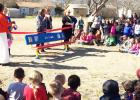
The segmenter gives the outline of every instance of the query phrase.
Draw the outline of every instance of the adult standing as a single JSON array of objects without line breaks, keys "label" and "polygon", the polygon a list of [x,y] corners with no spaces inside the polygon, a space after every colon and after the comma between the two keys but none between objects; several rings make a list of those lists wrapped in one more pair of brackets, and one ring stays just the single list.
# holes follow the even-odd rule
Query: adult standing
[{"label": "adult standing", "polygon": [[132,16],[133,23],[137,23],[138,17],[138,16],[135,12]]},{"label": "adult standing", "polygon": [[[15,24],[10,26],[9,25],[8,30],[9,30],[7,34],[8,43],[9,51],[9,55],[11,55],[11,53],[10,49],[12,44],[13,38],[12,33],[11,33],[13,29],[16,30],[17,29],[17,25]],[[5,7],[4,10],[4,12],[3,12],[6,16],[9,23],[12,22],[10,15],[9,17],[9,12],[8,8]]]},{"label": "adult standing", "polygon": [[15,23],[13,22],[9,23],[11,22],[8,22],[7,16],[6,18],[5,14],[3,14],[4,9],[4,5],[0,3],[0,64],[3,65],[7,65],[10,61],[9,56],[8,43],[7,38],[7,34],[5,33],[8,33],[9,29],[8,31],[8,27],[12,25],[12,23]]},{"label": "adult standing", "polygon": [[[72,17],[70,15],[70,11],[66,11],[64,14],[63,18],[62,19],[62,25],[63,23],[62,28],[67,27],[71,27],[71,28],[64,30],[61,31],[64,33],[65,38],[64,42],[69,42],[73,34],[73,28],[74,22],[73,24]],[[70,49],[70,48],[68,44],[65,44],[64,47],[65,51],[71,50]]]},{"label": "adult standing", "polygon": [[91,28],[91,32],[94,34],[96,34],[99,29],[100,29],[101,25],[98,17],[96,16],[92,24]]},{"label": "adult standing", "polygon": [[[47,23],[48,17],[44,15],[46,15],[46,9],[42,9],[37,17],[37,31],[39,34],[45,31],[46,31],[47,27]],[[38,44],[35,46],[41,46],[39,45],[44,46],[44,43],[40,43],[42,44]],[[36,54],[37,52],[37,59],[38,57],[39,52],[40,53],[38,49],[37,48]],[[46,51],[43,49],[41,49],[42,54],[44,52]]]},{"label": "adult standing", "polygon": [[44,15],[48,18],[47,21],[47,29],[52,29],[53,28],[52,25],[52,17],[50,13],[50,9],[48,7],[46,10],[46,14]]},{"label": "adult standing", "polygon": [[134,37],[140,37],[140,19],[138,19],[135,26],[134,31]]},{"label": "adult standing", "polygon": [[89,33],[89,32],[91,29],[91,28],[94,18],[93,14],[92,16],[91,14],[88,18],[87,27],[86,28],[86,32]]}]

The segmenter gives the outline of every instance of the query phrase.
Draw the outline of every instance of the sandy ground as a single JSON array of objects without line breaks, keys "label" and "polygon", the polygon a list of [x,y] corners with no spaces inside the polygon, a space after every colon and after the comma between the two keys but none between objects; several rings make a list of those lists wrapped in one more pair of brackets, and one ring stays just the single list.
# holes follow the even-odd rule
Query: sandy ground
[{"label": "sandy ground", "polygon": [[[14,35],[14,42],[11,49],[13,57],[11,59],[12,65],[10,66],[0,67],[0,78],[3,82],[0,86],[1,87],[6,90],[8,86],[8,84],[14,81],[13,74],[14,69],[18,68],[16,67],[21,67],[25,69],[26,75],[24,81],[27,82],[27,78],[30,73],[34,70],[37,70],[44,74],[44,82],[45,82],[47,86],[49,82],[54,79],[54,75],[58,73],[64,73],[66,76],[66,78],[73,74],[79,75],[81,79],[81,85],[78,89],[82,95],[82,100],[98,100],[98,99],[102,94],[102,85],[106,80],[111,79],[117,80],[120,83],[123,81],[131,79],[136,79],[135,72],[140,66],[140,57],[138,57],[134,55],[122,53],[119,53],[117,47],[108,47],[100,46],[102,47],[92,46],[84,46],[76,44],[73,44],[72,47],[75,51],[72,53],[64,53],[63,48],[63,46],[53,48],[49,50],[47,50],[47,54],[43,55],[41,55],[41,59],[35,63],[34,60],[35,56],[35,52],[33,48],[31,46],[27,46],[25,43],[24,39],[24,35]],[[18,29],[17,31],[35,31],[36,29],[35,20],[33,19],[13,19],[17,21]],[[61,19],[56,18],[53,23],[54,27],[61,27]],[[122,91],[121,83],[120,86],[121,89],[120,94]],[[66,88],[67,86],[67,81],[65,86]]]}]

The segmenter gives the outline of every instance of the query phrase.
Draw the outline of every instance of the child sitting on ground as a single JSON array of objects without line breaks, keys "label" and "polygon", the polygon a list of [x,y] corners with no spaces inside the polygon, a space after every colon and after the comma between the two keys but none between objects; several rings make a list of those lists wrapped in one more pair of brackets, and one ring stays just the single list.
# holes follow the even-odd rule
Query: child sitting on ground
[{"label": "child sitting on ground", "polygon": [[139,68],[136,72],[136,75],[138,79],[137,80],[133,80],[134,88],[133,96],[133,100],[140,100],[140,70]]},{"label": "child sitting on ground", "polygon": [[103,91],[104,95],[100,97],[100,100],[121,100],[119,93],[119,89],[118,82],[117,82],[113,80],[107,80],[103,85]]},{"label": "child sitting on ground", "polygon": [[123,37],[123,41],[122,44],[119,45],[119,51],[124,52],[128,52],[130,48],[131,48],[134,43],[134,38],[128,38],[130,37],[126,38],[128,37]]},{"label": "child sitting on ground", "polygon": [[129,22],[126,22],[125,25],[123,32],[123,35],[126,35],[128,37],[132,37],[132,28],[129,24]]},{"label": "child sitting on ground", "polygon": [[124,82],[123,81],[122,85],[124,89],[126,92],[123,94],[121,99],[124,100],[133,100],[133,95],[134,89],[134,85],[132,81],[129,80]]},{"label": "child sitting on ground", "polygon": [[[45,89],[46,90],[45,82],[44,84],[43,81],[43,75],[44,74],[40,73],[41,77],[41,81],[40,85],[42,85]],[[46,93],[47,95],[47,90]]]},{"label": "child sitting on ground", "polygon": [[134,100],[140,100],[140,83],[137,83],[134,88],[133,99]]},{"label": "child sitting on ground", "polygon": [[98,29],[95,35],[95,40],[94,45],[95,43],[98,47],[101,43],[101,31],[99,30]]},{"label": "child sitting on ground", "polygon": [[[62,85],[63,91],[65,88],[63,86],[65,83],[65,75],[61,73],[59,75],[58,73],[55,77],[55,81],[59,81]],[[49,99],[52,98],[53,98],[53,97],[52,93],[48,92]]]},{"label": "child sitting on ground", "polygon": [[0,100],[7,100],[7,93],[0,88]]},{"label": "child sitting on ground", "polygon": [[41,85],[41,82],[42,80],[40,72],[36,71],[34,71],[30,74],[29,78],[30,84],[25,87],[24,90],[24,100],[48,100],[48,95],[47,97],[46,91],[44,87],[44,86]]},{"label": "child sitting on ground", "polygon": [[83,31],[80,37],[80,44],[86,44],[87,43],[86,38],[87,40],[87,34],[84,32]]},{"label": "child sitting on ground", "polygon": [[106,41],[105,45],[109,46],[113,46],[116,45],[117,41],[116,36],[117,36],[116,25],[117,27],[117,22],[114,22],[114,23],[111,28],[110,34]]},{"label": "child sitting on ground", "polygon": [[80,43],[83,44],[93,44],[94,38],[95,40],[95,35],[92,34],[92,32],[88,33],[90,34],[82,33],[82,34],[80,38]]},{"label": "child sitting on ground", "polygon": [[52,96],[53,97],[48,99],[50,100],[63,100],[61,96],[63,92],[63,87],[60,81],[54,80],[56,81],[52,81],[49,85],[50,89],[49,88],[49,92]]},{"label": "child sitting on ground", "polygon": [[140,37],[136,37],[135,40],[135,44],[133,44],[133,46],[129,49],[129,53],[136,54],[138,54],[140,49]]},{"label": "child sitting on ground", "polygon": [[23,80],[25,76],[24,71],[22,68],[17,68],[16,70],[15,68],[14,74],[15,82],[11,83],[9,86],[7,91],[8,95],[8,100],[23,100],[24,99],[23,96],[23,92],[26,85],[25,83],[22,83],[22,79]]},{"label": "child sitting on ground", "polygon": [[[65,83],[65,79],[66,81],[65,76],[65,75],[61,73],[59,75],[58,73],[55,77],[56,82],[57,81],[60,81],[63,86]],[[63,89],[65,89],[64,86]]]},{"label": "child sitting on ground", "polygon": [[138,79],[133,81],[134,85],[137,85],[135,84],[140,83],[140,70],[139,68],[136,72],[136,75]]},{"label": "child sitting on ground", "polygon": [[80,80],[79,76],[75,75],[71,75],[68,79],[68,86],[69,84],[70,88],[64,90],[64,93],[62,95],[63,100],[81,100],[81,95],[78,91],[77,93],[77,89],[80,85]]},{"label": "child sitting on ground", "polygon": [[119,45],[123,44],[128,38],[126,35],[122,35],[124,36],[120,36],[119,41]]},{"label": "child sitting on ground", "polygon": [[95,38],[96,38],[94,34],[91,32],[87,35],[86,42],[87,40],[87,44],[92,45]]}]

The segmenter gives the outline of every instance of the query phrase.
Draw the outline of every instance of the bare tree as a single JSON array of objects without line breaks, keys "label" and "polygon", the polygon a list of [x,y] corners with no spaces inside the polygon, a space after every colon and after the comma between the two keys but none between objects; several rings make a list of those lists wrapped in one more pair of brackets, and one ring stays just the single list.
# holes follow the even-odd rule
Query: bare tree
[{"label": "bare tree", "polygon": [[88,0],[87,3],[89,7],[89,12],[93,13],[91,14],[94,15],[100,11],[101,9],[105,7],[105,4],[109,1],[107,0]]},{"label": "bare tree", "polygon": [[68,8],[69,4],[72,3],[72,0],[63,0],[64,4],[64,9]]},{"label": "bare tree", "polygon": [[124,8],[128,10],[136,10],[140,8],[139,2],[140,2],[139,0],[117,0],[118,7],[120,8]]}]

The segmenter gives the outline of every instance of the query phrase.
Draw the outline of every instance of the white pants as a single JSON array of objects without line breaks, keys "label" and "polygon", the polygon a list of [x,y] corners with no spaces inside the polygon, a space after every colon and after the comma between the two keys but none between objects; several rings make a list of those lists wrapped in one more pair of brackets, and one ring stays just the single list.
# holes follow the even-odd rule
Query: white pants
[{"label": "white pants", "polygon": [[10,59],[9,58],[9,51],[8,47],[7,34],[5,33],[0,33],[0,64],[4,64],[9,63]]}]

